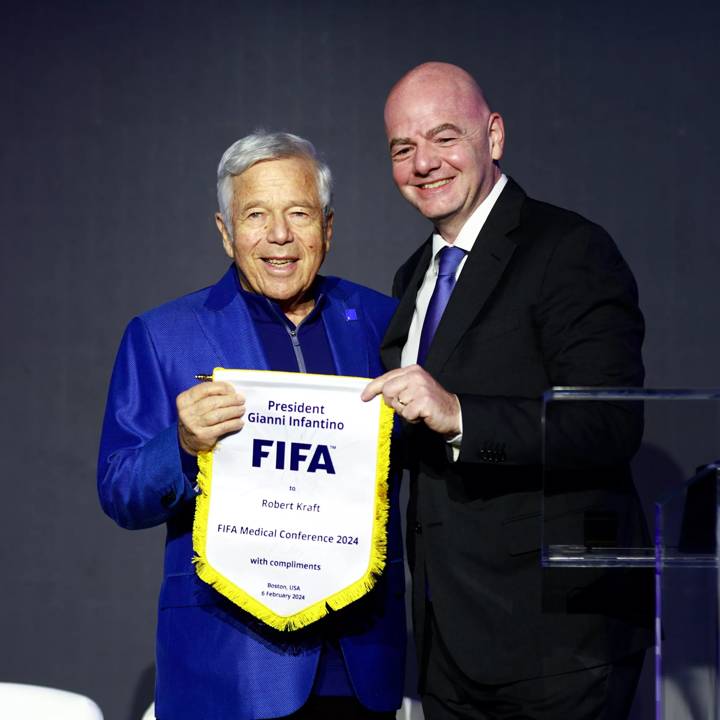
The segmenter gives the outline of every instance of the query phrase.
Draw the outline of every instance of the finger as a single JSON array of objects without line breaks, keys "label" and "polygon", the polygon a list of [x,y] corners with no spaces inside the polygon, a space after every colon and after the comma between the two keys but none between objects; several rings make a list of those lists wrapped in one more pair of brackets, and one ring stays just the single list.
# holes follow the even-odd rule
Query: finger
[{"label": "finger", "polygon": [[215,427],[231,420],[243,418],[245,412],[244,404],[240,406],[235,405],[212,408],[194,418],[199,426],[204,428]]},{"label": "finger", "polygon": [[411,397],[412,393],[411,388],[410,390],[408,379],[406,375],[400,375],[386,382],[383,387],[382,392],[383,396],[388,404],[392,404],[394,408],[400,396]]},{"label": "finger", "polygon": [[200,399],[189,408],[194,414],[204,414],[213,410],[223,408],[236,408],[245,407],[245,401],[243,397],[235,394],[229,395],[215,395]]},{"label": "finger", "polygon": [[188,404],[192,404],[208,397],[226,397],[243,396],[237,391],[233,385],[225,382],[203,382],[190,388],[182,393],[178,397],[178,403]]},{"label": "finger", "polygon": [[183,402],[179,399],[177,404],[178,408],[178,415],[183,418],[186,422],[192,422],[192,418],[201,417],[215,410],[223,408],[234,408],[239,409],[245,407],[245,402],[243,397],[233,392],[232,394],[213,395],[206,397],[202,397],[192,402]]},{"label": "finger", "polygon": [[361,400],[365,402],[372,400],[375,397],[382,392],[384,381],[384,376],[380,376],[369,383],[363,390],[361,394]]},{"label": "finger", "polygon": [[383,390],[386,396],[394,395],[399,396],[406,390],[408,391],[408,401],[413,398],[418,391],[422,391],[427,387],[435,383],[431,375],[423,368],[417,364],[403,368],[398,372],[394,372],[385,383]]},{"label": "finger", "polygon": [[210,383],[203,383],[204,386],[208,387],[208,390],[198,397],[207,398],[215,397],[220,398],[227,398],[231,400],[240,399],[244,401],[245,397],[243,393],[235,386],[229,383],[223,382],[214,382]]},{"label": "finger", "polygon": [[388,403],[386,399],[386,403],[390,405],[397,415],[403,417],[403,412],[405,408],[406,403],[403,403],[397,396]]},{"label": "finger", "polygon": [[189,428],[180,423],[179,426],[179,435],[180,443],[184,450],[195,456],[198,452],[212,450],[220,438],[233,433],[240,431],[244,425],[244,420],[241,418],[234,418],[209,428],[204,428],[197,432],[194,432]]},{"label": "finger", "polygon": [[202,429],[216,425],[229,419],[241,417],[245,414],[245,407],[244,403],[219,404],[206,400],[187,408],[179,408],[178,417],[181,422],[193,432],[200,432]]},{"label": "finger", "polygon": [[370,400],[379,394],[384,392],[384,384],[400,375],[404,374],[405,370],[404,368],[397,368],[386,373],[372,380],[364,389],[361,394],[361,399],[366,402]]},{"label": "finger", "polygon": [[224,436],[242,429],[245,423],[244,418],[233,418],[213,426],[212,430],[215,435],[216,440]]},{"label": "finger", "polygon": [[415,401],[403,402],[398,398],[396,402],[400,409],[398,413],[404,420],[410,423],[416,423],[422,420],[419,413],[417,404]]},{"label": "finger", "polygon": [[218,440],[226,436],[241,431],[245,424],[244,418],[238,418],[233,420],[228,421],[221,426],[217,426],[217,429],[219,429]]},{"label": "finger", "polygon": [[232,402],[216,396],[202,400],[190,406],[183,406],[179,403],[178,412],[178,420],[186,428],[187,432],[193,435],[200,435],[208,429],[220,423],[233,419],[243,417],[245,412],[245,402],[236,398]]}]

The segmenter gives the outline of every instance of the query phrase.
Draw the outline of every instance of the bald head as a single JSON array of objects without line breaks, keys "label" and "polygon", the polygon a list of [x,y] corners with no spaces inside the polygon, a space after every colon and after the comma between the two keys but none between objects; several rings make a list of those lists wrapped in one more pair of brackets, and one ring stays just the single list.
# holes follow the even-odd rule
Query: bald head
[{"label": "bald head", "polygon": [[393,177],[403,196],[431,221],[447,241],[452,243],[467,219],[488,194],[501,174],[497,162],[502,156],[504,145],[504,128],[501,116],[491,111],[481,89],[472,76],[460,67],[447,63],[429,62],[412,69],[395,84],[389,94],[385,107],[385,123],[393,166]]},{"label": "bald head", "polygon": [[475,80],[468,72],[456,65],[440,62],[428,62],[415,67],[403,76],[393,87],[388,96],[385,107],[385,120],[387,128],[388,114],[401,105],[418,97],[423,97],[429,100],[437,95],[445,99],[461,99],[467,106],[467,110],[481,119],[489,116],[490,110],[482,90]]}]

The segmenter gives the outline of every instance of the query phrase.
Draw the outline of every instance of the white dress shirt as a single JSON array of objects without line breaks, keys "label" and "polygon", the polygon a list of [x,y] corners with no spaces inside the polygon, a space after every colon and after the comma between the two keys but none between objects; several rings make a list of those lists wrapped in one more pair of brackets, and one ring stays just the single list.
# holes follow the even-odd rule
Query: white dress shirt
[{"label": "white dress shirt", "polygon": [[[401,357],[401,366],[405,367],[416,363],[422,329],[430,300],[434,291],[439,269],[439,252],[442,248],[452,246],[436,231],[432,237],[432,258],[416,297],[415,309]],[[455,276],[457,282],[469,254],[494,205],[507,182],[506,174],[502,174],[491,191],[471,215],[461,229],[453,245],[466,251],[466,255],[459,264]],[[459,423],[460,433],[447,441],[451,448],[452,461],[456,461],[459,455],[462,438],[462,413],[460,412]]]},{"label": "white dress shirt", "polygon": [[[432,258],[417,294],[415,308],[406,342],[403,348],[400,365],[404,367],[416,363],[421,333],[427,310],[437,279],[439,264],[438,253],[444,247],[450,246],[439,233],[435,232],[432,238]],[[507,177],[503,173],[488,195],[471,215],[463,226],[453,246],[463,249],[467,253],[458,266],[455,277],[459,278],[467,258],[490,212],[507,182]]]}]

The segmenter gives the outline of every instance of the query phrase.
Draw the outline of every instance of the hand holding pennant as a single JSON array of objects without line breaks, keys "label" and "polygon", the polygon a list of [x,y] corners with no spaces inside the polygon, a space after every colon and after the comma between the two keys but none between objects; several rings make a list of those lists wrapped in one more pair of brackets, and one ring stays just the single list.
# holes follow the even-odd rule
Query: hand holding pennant
[{"label": "hand holding pennant", "polygon": [[[245,396],[241,431],[222,437],[212,449],[199,453],[198,499],[193,534],[198,575],[242,608],[278,630],[293,630],[307,625],[328,614],[328,608],[339,609],[370,591],[385,564],[389,458],[392,411],[379,396],[370,402],[362,402],[361,393],[369,379],[266,371],[217,369],[212,376]],[[241,407],[224,392],[222,402],[211,410],[219,419]]]}]

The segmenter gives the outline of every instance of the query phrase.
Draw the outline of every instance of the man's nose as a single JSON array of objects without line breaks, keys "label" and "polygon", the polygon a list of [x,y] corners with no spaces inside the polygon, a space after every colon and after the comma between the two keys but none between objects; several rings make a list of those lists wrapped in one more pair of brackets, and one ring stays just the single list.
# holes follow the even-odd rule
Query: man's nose
[{"label": "man's nose", "polygon": [[426,175],[439,167],[442,161],[436,147],[431,143],[421,143],[417,145],[414,156],[414,168],[417,175]]},{"label": "man's nose", "polygon": [[292,240],[292,235],[289,226],[285,217],[281,215],[273,216],[268,235],[268,241],[280,244],[284,244]]}]

